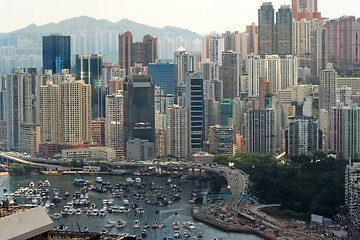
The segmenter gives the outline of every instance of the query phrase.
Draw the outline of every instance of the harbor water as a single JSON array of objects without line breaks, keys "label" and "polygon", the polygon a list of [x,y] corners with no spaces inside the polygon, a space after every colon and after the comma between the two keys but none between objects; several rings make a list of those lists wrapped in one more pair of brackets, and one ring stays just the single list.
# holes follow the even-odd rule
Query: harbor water
[{"label": "harbor water", "polygon": [[[106,223],[110,221],[117,221],[122,220],[126,221],[126,227],[121,229],[113,227],[107,229],[108,233],[113,234],[127,233],[140,235],[144,225],[149,225],[145,239],[153,240],[162,239],[173,234],[173,223],[176,222],[180,223],[180,231],[186,231],[183,227],[183,222],[190,221],[195,222],[195,229],[191,229],[191,235],[195,237],[198,232],[203,232],[203,239],[218,239],[259,240],[259,237],[240,233],[226,233],[221,230],[193,220],[191,216],[191,205],[189,201],[191,198],[190,193],[195,190],[207,189],[207,183],[199,180],[191,179],[183,181],[179,178],[172,178],[170,183],[181,187],[180,200],[172,202],[171,205],[166,206],[150,205],[141,200],[135,198],[131,191],[135,191],[132,187],[126,199],[129,201],[129,208],[135,203],[144,210],[141,214],[132,209],[129,213],[108,213],[103,216],[90,216],[85,213],[85,207],[81,207],[83,213],[71,215],[64,217],[54,218],[54,213],[60,213],[63,209],[64,205],[73,199],[73,194],[82,188],[73,184],[75,178],[81,178],[88,181],[95,186],[100,183],[96,183],[96,175],[86,175],[82,176],[68,175],[48,176],[50,175],[24,175],[20,176],[0,176],[0,199],[4,198],[4,194],[13,192],[21,187],[29,187],[29,183],[32,182],[36,184],[40,181],[48,180],[50,182],[49,191],[52,195],[52,189],[56,187],[62,200],[56,203],[54,207],[49,208],[49,216],[54,220],[54,226],[59,226],[64,225],[68,227],[68,231],[80,231],[80,229],[86,227],[91,232],[100,232],[104,231]],[[104,199],[113,199],[115,205],[124,205],[124,199],[115,197],[109,192],[102,193],[95,191],[88,191],[87,196],[89,200],[92,204],[100,209]],[[146,184],[146,190],[150,184],[166,189],[169,184],[169,176],[160,177],[154,176],[136,176],[141,178],[141,182]],[[114,175],[103,175],[101,177],[103,182],[108,182],[112,187],[129,177],[135,178],[134,176]],[[134,228],[134,223],[137,219],[140,222],[141,228]],[[165,225],[161,228],[151,228],[155,223]],[[68,197],[65,196],[65,192],[69,193]]]}]

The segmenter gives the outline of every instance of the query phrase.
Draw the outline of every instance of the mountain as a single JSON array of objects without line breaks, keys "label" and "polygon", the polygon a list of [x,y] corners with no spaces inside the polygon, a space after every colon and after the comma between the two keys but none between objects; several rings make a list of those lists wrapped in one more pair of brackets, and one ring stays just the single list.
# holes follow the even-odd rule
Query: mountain
[{"label": "mountain", "polygon": [[178,36],[182,36],[183,38],[192,39],[201,38],[201,36],[194,32],[184,29],[167,26],[163,28],[158,28],[134,22],[128,19],[123,19],[115,23],[102,19],[96,19],[85,16],[81,16],[64,20],[58,23],[50,23],[40,26],[33,24],[21,29],[8,33],[4,33],[0,35],[0,38],[13,37],[19,37],[22,39],[27,39],[35,41],[40,40],[42,35],[59,34],[69,34],[72,32],[76,32],[80,30],[86,30],[91,32],[102,31],[117,31],[120,33],[127,31],[131,31],[136,41],[141,40],[144,35],[149,34],[160,38],[167,36],[171,37]]}]

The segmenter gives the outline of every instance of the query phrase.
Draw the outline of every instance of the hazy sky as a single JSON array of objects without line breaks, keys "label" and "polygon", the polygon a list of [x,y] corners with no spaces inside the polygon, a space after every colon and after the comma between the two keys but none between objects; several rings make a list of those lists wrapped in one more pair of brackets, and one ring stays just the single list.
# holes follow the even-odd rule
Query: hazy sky
[{"label": "hazy sky", "polygon": [[[42,25],[51,22],[57,23],[65,19],[83,15],[92,17],[98,19],[105,19],[114,22],[127,18],[133,21],[157,27],[172,26],[184,28],[194,31],[201,34],[208,33],[212,31],[223,32],[227,30],[236,31],[244,31],[245,26],[253,22],[257,22],[257,11],[264,0],[55,0],[0,0],[0,32],[8,32],[25,27],[32,23]],[[337,18],[343,15],[353,15],[360,17],[360,0],[318,0],[319,8],[323,17]],[[276,12],[281,4],[290,4],[292,0],[272,0]],[[335,4],[338,2],[342,4]]]}]

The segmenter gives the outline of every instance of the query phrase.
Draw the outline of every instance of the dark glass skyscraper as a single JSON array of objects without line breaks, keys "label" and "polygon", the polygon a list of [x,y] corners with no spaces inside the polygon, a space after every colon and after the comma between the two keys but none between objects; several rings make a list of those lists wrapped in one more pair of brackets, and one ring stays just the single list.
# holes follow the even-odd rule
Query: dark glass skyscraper
[{"label": "dark glass skyscraper", "polygon": [[258,11],[258,51],[259,55],[271,55],[275,53],[275,27],[274,14],[274,10],[273,6],[271,2],[264,2],[260,9]]},{"label": "dark glass skyscraper", "polygon": [[275,36],[276,42],[276,54],[280,55],[281,56],[288,55],[292,55],[292,13],[289,5],[282,5],[276,14],[276,38]]},{"label": "dark glass skyscraper", "polygon": [[98,117],[105,117],[105,84],[102,78],[102,67],[103,59],[102,55],[98,54],[94,54],[90,55],[76,55],[75,59],[76,63],[75,73],[78,80],[84,80],[86,84],[91,84],[91,106],[92,118],[94,119]]},{"label": "dark glass skyscraper", "polygon": [[70,42],[70,36],[54,35],[48,36],[43,36],[42,40],[43,54],[43,70],[52,70],[53,74],[61,73],[62,69],[69,69],[70,71],[71,65]]},{"label": "dark glass skyscraper", "polygon": [[154,81],[155,85],[164,89],[164,94],[175,94],[176,90],[176,69],[177,71],[176,65],[168,61],[161,62],[159,59],[156,63],[150,63],[148,67],[148,74]]},{"label": "dark glass skyscraper", "polygon": [[124,132],[125,142],[132,140],[136,138],[148,141],[154,143],[155,141],[155,122],[154,99],[154,85],[152,80],[150,77],[143,75],[129,75],[125,80],[124,89],[125,103],[124,114]]}]

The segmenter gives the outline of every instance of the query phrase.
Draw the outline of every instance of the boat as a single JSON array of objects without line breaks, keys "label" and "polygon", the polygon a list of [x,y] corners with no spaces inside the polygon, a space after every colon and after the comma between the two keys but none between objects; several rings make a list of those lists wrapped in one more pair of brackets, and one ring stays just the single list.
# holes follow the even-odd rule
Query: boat
[{"label": "boat", "polygon": [[58,171],[54,170],[49,170],[51,171],[43,171],[41,172],[45,175],[55,176],[62,175],[62,173]]},{"label": "boat", "polygon": [[29,187],[32,188],[35,186],[34,182],[32,181],[29,183]]},{"label": "boat", "polygon": [[137,184],[141,184],[141,178],[140,177],[136,177],[135,180],[135,181]]},{"label": "boat", "polygon": [[108,232],[108,230],[106,229],[102,229],[101,232],[101,234],[107,234]]},{"label": "boat", "polygon": [[190,238],[191,236],[191,234],[189,230],[185,230],[184,232],[184,236],[185,240],[186,238]]},{"label": "boat", "polygon": [[185,229],[190,230],[195,229],[195,224],[193,222],[189,221],[185,221],[184,223],[183,221],[184,227]]},{"label": "boat", "polygon": [[134,223],[134,228],[136,229],[140,228],[140,221],[139,220],[135,220]]},{"label": "boat", "polygon": [[43,184],[44,187],[50,187],[50,181],[46,179]]},{"label": "boat", "polygon": [[170,178],[167,179],[167,184],[170,185],[172,183],[172,179]]},{"label": "boat", "polygon": [[180,227],[179,228],[179,223],[176,219],[173,223],[173,230],[175,231],[179,231]]},{"label": "boat", "polygon": [[203,238],[203,233],[201,231],[197,233],[197,239],[199,239]]},{"label": "boat", "polygon": [[59,226],[58,231],[63,232],[67,230],[69,228],[65,225],[63,224]]},{"label": "boat", "polygon": [[82,233],[88,233],[89,231],[88,227],[85,226],[81,228],[80,231]]},{"label": "boat", "polygon": [[128,179],[127,177],[125,181],[128,183],[134,183],[134,180],[130,177],[128,177]]},{"label": "boat", "polygon": [[181,236],[180,232],[181,231],[178,230],[174,231],[173,236],[175,238],[180,238]]},{"label": "boat", "polygon": [[107,228],[111,228],[115,226],[116,222],[109,219],[108,219],[105,224],[104,227]]},{"label": "boat", "polygon": [[123,199],[123,203],[125,206],[129,205],[129,200],[127,199]]},{"label": "boat", "polygon": [[79,178],[77,178],[73,180],[73,184],[77,186],[81,186],[88,185],[89,183],[89,181]]},{"label": "boat", "polygon": [[141,232],[141,236],[142,238],[146,238],[147,236],[147,230],[145,229],[144,228]]},{"label": "boat", "polygon": [[96,176],[95,182],[98,183],[102,183],[103,179],[102,181],[102,177],[98,176],[97,178]]},{"label": "boat", "polygon": [[154,222],[151,227],[151,228],[155,229],[159,227],[159,225],[155,222]]},{"label": "boat", "polygon": [[116,223],[116,228],[121,229],[126,227],[126,223],[128,223],[124,220],[118,220]]},{"label": "boat", "polygon": [[59,219],[61,216],[61,214],[59,213],[54,213],[53,215],[54,219]]}]

